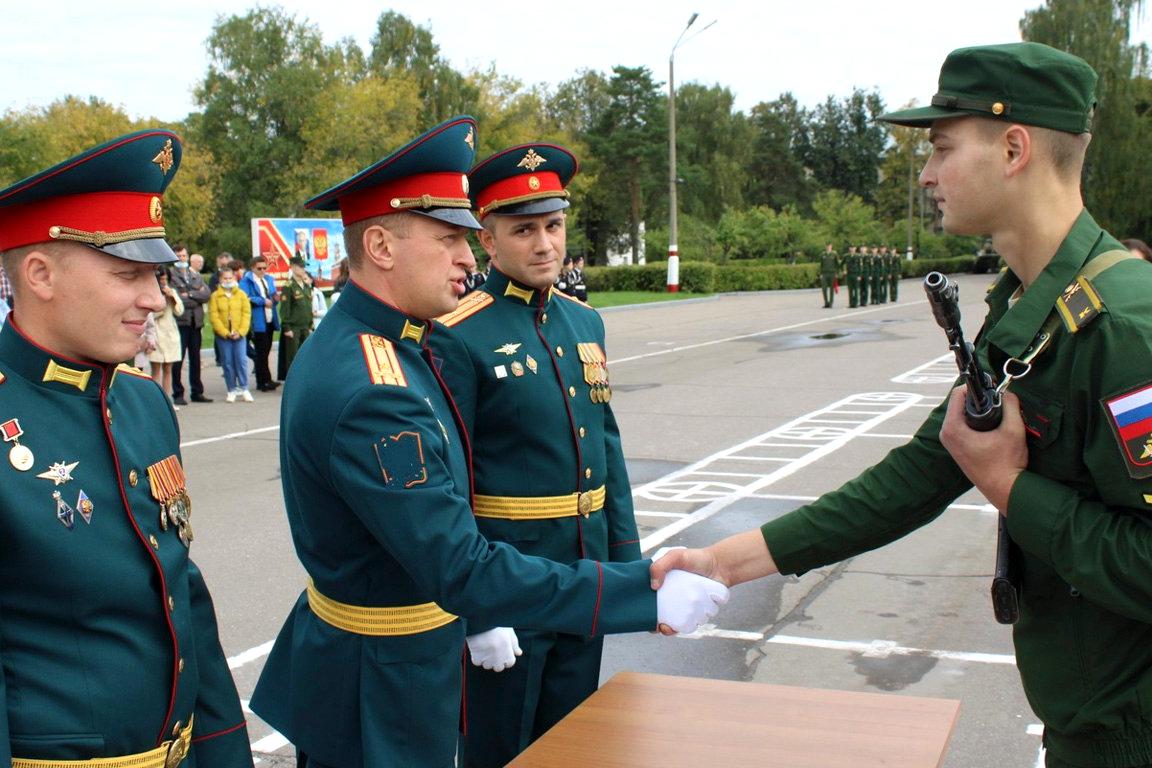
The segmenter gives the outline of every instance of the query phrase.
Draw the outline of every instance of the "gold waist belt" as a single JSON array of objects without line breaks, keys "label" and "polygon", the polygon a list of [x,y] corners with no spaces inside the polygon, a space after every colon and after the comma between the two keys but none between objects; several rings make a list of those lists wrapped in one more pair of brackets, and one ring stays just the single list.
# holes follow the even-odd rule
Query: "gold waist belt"
[{"label": "gold waist belt", "polygon": [[315,615],[328,624],[352,633],[370,636],[395,636],[419,634],[441,627],[457,619],[455,615],[449,614],[433,602],[415,605],[392,607],[364,607],[345,604],[324,596],[309,582],[307,589],[309,605]]},{"label": "gold waist belt", "polygon": [[193,724],[191,719],[175,739],[163,742],[160,746],[146,752],[119,757],[99,758],[87,760],[48,760],[13,758],[11,762],[12,768],[177,768],[184,760],[188,753],[190,747]]},{"label": "gold waist belt", "polygon": [[605,485],[590,491],[555,496],[533,497],[515,497],[476,495],[474,511],[476,517],[521,520],[552,519],[580,515],[587,517],[593,512],[603,509],[605,500]]}]

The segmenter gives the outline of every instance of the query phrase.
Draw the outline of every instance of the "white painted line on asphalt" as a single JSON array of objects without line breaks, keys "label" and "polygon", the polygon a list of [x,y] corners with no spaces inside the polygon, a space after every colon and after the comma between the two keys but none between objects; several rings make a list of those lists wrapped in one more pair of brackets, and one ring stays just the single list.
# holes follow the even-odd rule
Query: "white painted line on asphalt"
[{"label": "white painted line on asphalt", "polygon": [[1029,724],[1026,729],[1026,734],[1030,736],[1038,736],[1038,737],[1043,735],[1043,725],[1038,723],[1033,724]]},{"label": "white painted line on asphalt", "polygon": [[758,642],[764,639],[763,633],[746,631],[721,629],[712,624],[703,624],[694,632],[677,635],[677,637],[687,639],[716,638]]},{"label": "white painted line on asphalt", "polygon": [[687,513],[664,512],[658,511],[636,511],[633,513],[637,516],[659,517],[668,518],[682,518],[687,516]]},{"label": "white painted line on asphalt", "polygon": [[871,309],[856,311],[842,315],[830,316],[756,332],[728,337],[651,352],[612,360],[611,364],[617,366],[624,363],[711,346],[767,335],[823,323],[834,322],[844,322],[848,319],[861,315],[891,309],[927,304],[926,300],[898,305],[887,305]]},{"label": "white painted line on asphalt", "polygon": [[274,645],[274,641],[269,641],[263,644],[247,650],[227,659],[229,669],[237,669],[253,661],[268,655]]},{"label": "white painted line on asphalt", "polygon": [[893,377],[891,381],[897,384],[950,384],[956,382],[958,375],[954,355],[949,353],[922,365]]},{"label": "white painted line on asphalt", "polygon": [[181,448],[189,447],[213,443],[226,440],[234,439],[267,432],[279,430],[279,425],[265,427],[208,438],[184,442],[180,444]]},{"label": "white painted line on asphalt", "polygon": [[912,434],[899,434],[877,433],[871,433],[861,436],[866,437],[887,439],[908,440],[915,436]]},{"label": "white painted line on asphalt", "polygon": [[278,732],[273,731],[270,735],[266,736],[255,742],[251,743],[250,747],[252,752],[269,753],[273,752],[289,744],[289,740]]},{"label": "white painted line on asphalt", "polygon": [[844,641],[816,638],[808,638],[784,635],[776,635],[765,639],[766,643],[817,648],[860,653],[871,658],[885,658],[904,655],[923,655],[938,659],[1015,666],[1015,655],[919,649],[901,646],[892,641],[879,640],[865,641]]}]

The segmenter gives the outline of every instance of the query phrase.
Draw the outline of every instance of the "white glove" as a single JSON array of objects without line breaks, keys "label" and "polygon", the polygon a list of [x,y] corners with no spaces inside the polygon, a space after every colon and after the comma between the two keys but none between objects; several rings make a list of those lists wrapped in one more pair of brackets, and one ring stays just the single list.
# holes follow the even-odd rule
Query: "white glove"
[{"label": "white glove", "polygon": [[683,546],[666,546],[660,548],[651,558],[653,563],[657,561],[672,550],[683,549],[687,548]]},{"label": "white glove", "polygon": [[717,613],[720,606],[729,600],[729,590],[721,583],[690,572],[675,569],[668,572],[662,585],[657,591],[657,603],[658,623],[669,627],[677,633],[690,633]]},{"label": "white glove", "polygon": [[506,627],[497,627],[490,630],[466,637],[466,640],[473,664],[491,671],[500,672],[513,666],[516,658],[523,655],[514,629]]}]

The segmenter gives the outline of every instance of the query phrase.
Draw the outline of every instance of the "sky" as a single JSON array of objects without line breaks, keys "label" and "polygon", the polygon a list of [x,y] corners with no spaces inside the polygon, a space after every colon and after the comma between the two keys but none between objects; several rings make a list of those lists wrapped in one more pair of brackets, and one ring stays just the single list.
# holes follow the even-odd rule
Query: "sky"
[{"label": "sky", "polygon": [[[327,43],[351,36],[367,51],[378,16],[391,8],[431,30],[443,56],[461,71],[495,65],[497,72],[528,83],[558,84],[585,68],[609,72],[613,65],[646,66],[666,88],[669,53],[692,13],[700,14],[675,53],[675,80],[730,87],[741,111],[790,91],[803,106],[813,107],[830,95],[845,97],[855,87],[878,91],[889,109],[915,99],[924,104],[935,91],[939,67],[948,51],[961,46],[1019,41],[1019,19],[1042,0],[976,0],[947,4],[908,0],[711,0],[580,0],[549,5],[499,0],[467,4],[460,2],[330,0],[326,3],[284,0],[279,7],[318,26]],[[174,3],[145,3],[122,0],[55,0],[46,3],[5,1],[2,22],[6,38],[0,58],[0,112],[41,107],[67,95],[94,96],[124,108],[131,117],[178,121],[196,109],[192,92],[207,70],[205,43],[218,17],[244,13],[257,3],[190,0]],[[1149,43],[1152,27],[1147,17],[1137,21],[1133,41]]]}]

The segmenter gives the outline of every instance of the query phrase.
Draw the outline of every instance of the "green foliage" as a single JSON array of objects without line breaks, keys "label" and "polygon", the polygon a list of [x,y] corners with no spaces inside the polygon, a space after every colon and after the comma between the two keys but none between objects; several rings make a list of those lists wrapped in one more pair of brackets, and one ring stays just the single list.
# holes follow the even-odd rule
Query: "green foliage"
[{"label": "green foliage", "polygon": [[817,182],[826,187],[845,191],[869,202],[873,200],[878,177],[880,157],[887,141],[886,125],[874,119],[884,111],[882,99],[875,92],[866,94],[858,88],[848,97],[840,101],[831,96],[813,112],[807,126],[806,141],[802,147],[803,158]]},{"label": "green foliage", "polygon": [[[680,265],[680,290],[698,293],[731,292],[808,288],[818,284],[818,266],[814,264],[735,266],[720,266],[703,262],[685,262]],[[589,291],[666,291],[667,273],[665,264],[586,268]]]},{"label": "green foliage", "polygon": [[[691,215],[681,214],[678,218],[678,249],[682,268],[687,261],[721,261],[725,260],[717,241],[716,228],[708,223]],[[669,242],[669,232],[667,226],[647,228],[645,232],[645,244],[646,262],[666,261]]]},{"label": "green foliage", "polygon": [[747,171],[744,175],[745,199],[752,205],[766,205],[778,209],[790,204],[805,212],[809,211],[816,188],[804,165],[802,151],[807,141],[806,112],[800,107],[791,93],[784,93],[776,101],[759,103],[751,109],[749,124],[753,137]]},{"label": "green foliage", "polygon": [[902,261],[902,275],[906,278],[921,278],[933,271],[939,271],[946,274],[969,273],[973,271],[975,260],[975,255],[938,258],[917,258],[911,261]]},{"label": "green foliage", "polygon": [[721,219],[716,229],[716,242],[725,258],[738,259],[753,259],[769,257],[785,258],[800,253],[811,253],[820,250],[820,233],[790,207],[778,212],[765,205],[740,211],[731,209]]},{"label": "green foliage", "polygon": [[825,242],[832,242],[835,248],[840,249],[853,244],[873,244],[882,239],[883,230],[877,221],[874,209],[858,196],[838,190],[828,190],[818,194],[813,202],[813,207],[820,236]]}]

